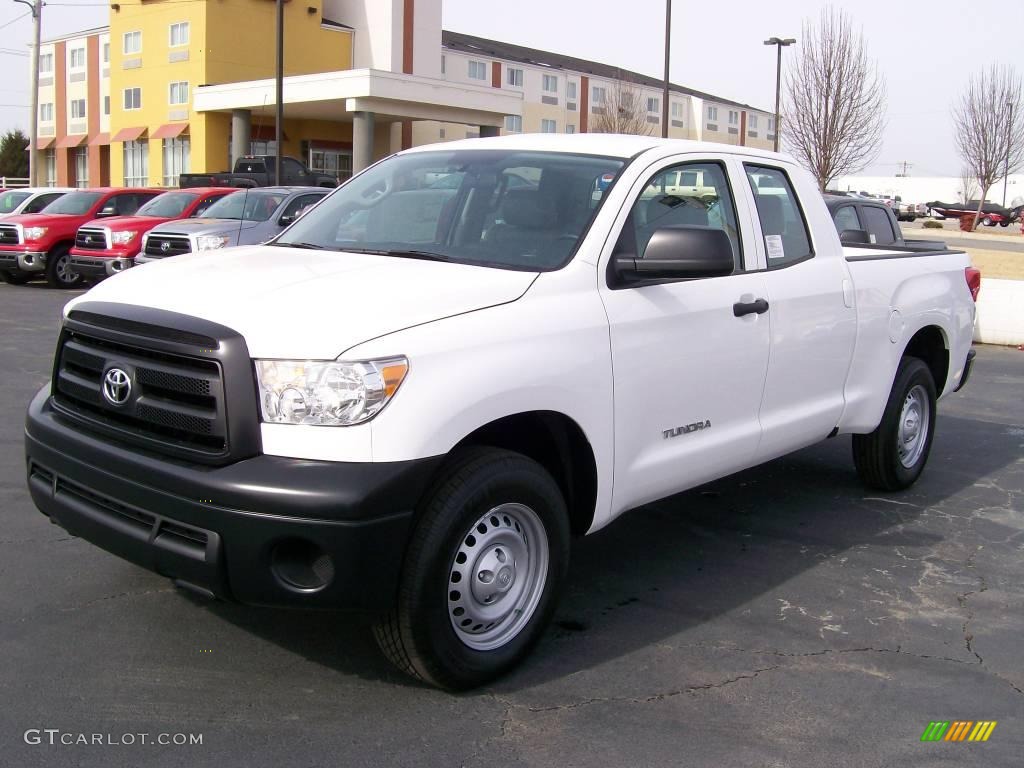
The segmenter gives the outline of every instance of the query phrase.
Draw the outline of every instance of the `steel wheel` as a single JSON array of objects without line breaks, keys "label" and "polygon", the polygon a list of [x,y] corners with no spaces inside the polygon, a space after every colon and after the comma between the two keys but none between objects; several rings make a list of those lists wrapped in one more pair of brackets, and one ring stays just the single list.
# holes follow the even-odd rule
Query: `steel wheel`
[{"label": "steel wheel", "polygon": [[459,640],[472,650],[487,651],[503,646],[516,636],[531,619],[543,593],[548,571],[548,541],[543,523],[531,508],[516,502],[496,506],[477,521],[466,533],[450,566],[448,608],[451,623]]},{"label": "steel wheel", "polygon": [[930,420],[929,401],[923,386],[917,384],[906,395],[902,408],[897,434],[898,444],[897,449],[900,462],[904,467],[911,468],[916,465],[926,444]]}]

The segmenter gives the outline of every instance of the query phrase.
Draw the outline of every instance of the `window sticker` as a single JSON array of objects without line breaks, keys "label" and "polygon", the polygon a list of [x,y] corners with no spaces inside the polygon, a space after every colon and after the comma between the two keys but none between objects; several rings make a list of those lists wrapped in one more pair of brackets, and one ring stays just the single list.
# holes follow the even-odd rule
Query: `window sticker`
[{"label": "window sticker", "polygon": [[765,239],[768,260],[784,259],[785,255],[782,237],[779,235],[766,235]]},{"label": "window sticker", "polygon": [[876,244],[877,240],[877,238],[875,234],[874,233],[870,233],[869,235],[869,239],[870,243],[875,244]]}]

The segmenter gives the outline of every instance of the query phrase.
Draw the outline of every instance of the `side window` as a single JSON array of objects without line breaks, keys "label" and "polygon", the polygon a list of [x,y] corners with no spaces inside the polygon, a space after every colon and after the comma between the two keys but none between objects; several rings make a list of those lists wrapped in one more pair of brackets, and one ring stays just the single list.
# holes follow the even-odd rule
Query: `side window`
[{"label": "side window", "polygon": [[854,206],[850,205],[846,205],[838,209],[833,216],[836,228],[840,235],[843,231],[850,230],[862,230],[861,224]]},{"label": "side window", "polygon": [[116,211],[117,215],[131,215],[138,209],[139,205],[136,194],[123,194],[115,197],[112,202]]},{"label": "side window", "polygon": [[202,217],[210,206],[215,202],[220,199],[220,196],[209,196],[202,199],[193,211],[191,217],[195,218]]},{"label": "side window", "polygon": [[782,170],[752,165],[744,165],[755,200],[762,233],[764,237],[769,269],[782,268],[803,260],[813,255],[806,223],[787,175]]},{"label": "side window", "polygon": [[862,210],[865,220],[865,227],[871,242],[883,245],[889,245],[895,242],[896,238],[888,212],[875,206],[864,206]]},{"label": "side window", "polygon": [[[742,269],[742,255],[735,208],[724,168],[716,163],[686,163],[661,170],[650,179],[634,204],[616,246],[616,252],[620,254],[635,254],[635,258],[643,258],[647,245],[656,231],[662,228],[689,227],[709,227],[724,230],[730,239],[736,269]],[[700,178],[702,185],[687,184]]]},{"label": "side window", "polygon": [[38,213],[55,200],[61,196],[60,194],[44,194],[37,197],[37,198],[29,203],[24,210],[23,213]]},{"label": "side window", "polygon": [[292,179],[297,178],[302,175],[303,171],[301,166],[298,162],[291,158],[282,158],[282,171],[286,179]]},{"label": "side window", "polygon": [[287,205],[280,218],[289,217],[294,220],[298,213],[304,209],[312,205],[322,198],[322,195],[302,195],[295,198]]}]

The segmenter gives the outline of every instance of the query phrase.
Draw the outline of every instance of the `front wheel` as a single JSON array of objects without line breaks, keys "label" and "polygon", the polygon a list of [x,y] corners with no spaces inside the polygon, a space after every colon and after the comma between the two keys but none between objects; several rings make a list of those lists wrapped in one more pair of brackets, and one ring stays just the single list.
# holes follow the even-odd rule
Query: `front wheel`
[{"label": "front wheel", "polygon": [[376,641],[389,660],[405,672],[440,688],[461,690],[479,686],[507,672],[527,655],[551,619],[570,559],[568,514],[559,487],[543,467],[521,454],[490,448],[473,448],[451,461],[427,498],[410,539],[395,607],[375,628]]},{"label": "front wheel", "polygon": [[993,220],[990,216],[984,216],[979,223],[987,227],[991,227],[995,226],[995,222]]},{"label": "front wheel", "polygon": [[870,434],[853,436],[853,454],[856,468],[863,483],[871,488],[887,491],[902,490],[912,485],[920,475],[928,459],[935,427],[936,401],[936,387],[929,368],[921,359],[906,356],[901,361],[879,426]]},{"label": "front wheel", "polygon": [[46,279],[49,287],[67,289],[76,287],[83,282],[82,276],[71,268],[70,248],[65,245],[56,247],[47,255],[46,272]]}]

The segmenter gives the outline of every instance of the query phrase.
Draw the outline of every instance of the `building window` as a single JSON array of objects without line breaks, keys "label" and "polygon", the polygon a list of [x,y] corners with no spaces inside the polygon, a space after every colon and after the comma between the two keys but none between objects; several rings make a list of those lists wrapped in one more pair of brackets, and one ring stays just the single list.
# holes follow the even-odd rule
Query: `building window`
[{"label": "building window", "polygon": [[568,100],[573,101],[577,98],[577,83],[574,81],[567,81],[567,92],[566,96]]},{"label": "building window", "polygon": [[768,117],[768,125],[767,129],[769,133],[774,133],[775,129],[775,117]]},{"label": "building window", "polygon": [[506,79],[507,85],[515,87],[523,87],[523,70],[516,68],[506,68]]},{"label": "building window", "polygon": [[706,109],[707,119],[713,121],[717,121],[718,117],[718,111],[717,107],[709,106]]},{"label": "building window", "polygon": [[40,115],[39,120],[42,122],[53,122],[54,118],[53,103],[44,103],[40,105]]},{"label": "building window", "polygon": [[555,120],[547,119],[541,119],[541,133],[557,133],[557,124]]},{"label": "building window", "polygon": [[180,173],[190,173],[190,141],[188,137],[165,139],[163,143],[163,187],[178,187]]},{"label": "building window", "polygon": [[189,44],[190,30],[190,26],[189,22],[181,22],[170,25],[169,40],[170,47],[175,47],[186,46]]},{"label": "building window", "polygon": [[141,53],[142,44],[141,39],[142,31],[124,32],[123,39],[123,54],[130,55]]},{"label": "building window", "polygon": [[102,61],[104,64],[108,64],[110,60],[110,45],[109,41],[103,44],[102,51]]},{"label": "building window", "polygon": [[758,129],[758,116],[755,114],[750,114],[748,120],[750,129]]},{"label": "building window", "polygon": [[148,141],[144,140],[124,142],[124,174],[123,185],[127,187],[139,187],[148,185]]},{"label": "building window", "polygon": [[515,115],[507,115],[505,118],[505,130],[508,132],[516,132],[514,133],[522,132],[522,117]]},{"label": "building window", "polygon": [[593,86],[592,89],[591,100],[594,105],[605,105],[607,96],[605,87]]},{"label": "building window", "polygon": [[78,188],[87,188],[89,185],[89,174],[88,151],[88,147],[80,147],[75,150],[75,186]]},{"label": "building window", "polygon": [[70,103],[70,107],[71,119],[86,119],[86,99],[73,99]]},{"label": "building window", "polygon": [[544,92],[557,93],[558,91],[558,76],[545,74],[542,79],[542,88]]},{"label": "building window", "polygon": [[[342,150],[328,150],[314,149],[310,151],[309,167],[313,172],[332,176],[343,182],[352,176],[352,153]],[[443,129],[441,129],[443,138]]]},{"label": "building window", "polygon": [[85,68],[86,64],[86,51],[84,47],[70,49],[69,54],[70,59],[69,63],[70,69],[78,69]]},{"label": "building window", "polygon": [[40,74],[49,74],[53,72],[53,53],[47,53],[45,54],[41,54],[39,58],[39,70]]},{"label": "building window", "polygon": [[110,97],[111,96],[107,95],[103,97],[104,101],[104,115],[109,116],[110,114]]},{"label": "building window", "polygon": [[671,114],[672,118],[682,118],[683,114],[683,104],[678,102],[671,102]]},{"label": "building window", "polygon": [[262,140],[254,140],[250,142],[249,155],[255,156],[264,155],[277,155],[277,146],[276,141],[270,140],[266,141]]},{"label": "building window", "polygon": [[576,132],[576,127],[575,125],[567,124],[565,129],[565,133],[568,134],[575,134]]},{"label": "building window", "polygon": [[653,97],[648,97],[646,101],[647,105],[647,111],[650,113],[655,113],[655,114],[660,112],[660,99]]},{"label": "building window", "polygon": [[46,186],[51,187],[56,186],[56,158],[55,149],[49,149],[44,152],[45,180]]},{"label": "building window", "polygon": [[136,87],[134,88],[128,88],[123,90],[123,109],[128,111],[141,109],[141,88]]},{"label": "building window", "polygon": [[470,79],[487,81],[487,67],[485,62],[475,61],[472,60],[468,62],[468,75]]},{"label": "building window", "polygon": [[737,125],[739,121],[739,112],[735,110],[729,110],[728,119],[728,123],[731,125]]},{"label": "building window", "polygon": [[446,73],[446,58],[443,54],[441,57],[441,73],[444,74]]},{"label": "building window", "polygon": [[171,83],[169,87],[169,104],[174,105],[187,105],[189,102],[189,83],[185,81]]}]

